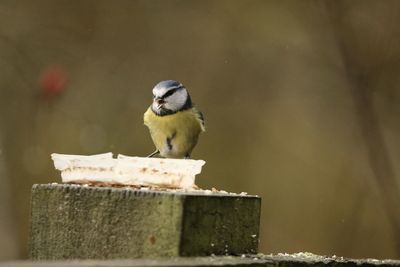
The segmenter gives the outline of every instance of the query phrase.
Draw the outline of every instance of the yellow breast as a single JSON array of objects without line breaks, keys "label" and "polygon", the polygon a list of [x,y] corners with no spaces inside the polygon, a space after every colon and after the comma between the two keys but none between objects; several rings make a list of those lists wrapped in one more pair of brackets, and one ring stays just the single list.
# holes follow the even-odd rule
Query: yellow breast
[{"label": "yellow breast", "polygon": [[156,147],[160,152],[161,156],[171,158],[182,158],[190,154],[197,142],[200,132],[204,131],[204,127],[199,117],[198,111],[194,108],[163,116],[158,116],[149,108],[144,115],[144,124],[149,128],[151,136]]}]

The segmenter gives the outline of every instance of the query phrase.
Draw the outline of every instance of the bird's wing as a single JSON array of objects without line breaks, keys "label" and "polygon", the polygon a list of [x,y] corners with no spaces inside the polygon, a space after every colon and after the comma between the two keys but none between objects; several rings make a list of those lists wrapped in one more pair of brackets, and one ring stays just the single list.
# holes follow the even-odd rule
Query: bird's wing
[{"label": "bird's wing", "polygon": [[198,110],[195,108],[193,108],[195,114],[197,119],[199,122],[201,126],[202,131],[205,131],[205,122],[203,113]]}]

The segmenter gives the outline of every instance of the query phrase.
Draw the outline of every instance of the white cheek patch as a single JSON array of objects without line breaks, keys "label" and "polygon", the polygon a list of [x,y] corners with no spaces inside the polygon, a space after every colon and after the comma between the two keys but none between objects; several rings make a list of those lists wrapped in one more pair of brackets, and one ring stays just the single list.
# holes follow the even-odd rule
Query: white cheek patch
[{"label": "white cheek patch", "polygon": [[168,91],[167,88],[154,88],[153,91],[153,95],[160,98]]},{"label": "white cheek patch", "polygon": [[181,109],[185,104],[187,99],[187,94],[186,90],[182,89],[177,91],[172,95],[170,96],[165,99],[166,103],[164,105],[165,108],[173,111],[177,111]]}]

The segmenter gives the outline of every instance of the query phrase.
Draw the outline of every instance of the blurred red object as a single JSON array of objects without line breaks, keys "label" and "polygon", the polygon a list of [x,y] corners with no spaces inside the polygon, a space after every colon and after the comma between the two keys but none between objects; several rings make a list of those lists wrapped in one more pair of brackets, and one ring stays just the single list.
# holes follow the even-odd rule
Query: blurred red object
[{"label": "blurred red object", "polygon": [[39,84],[41,89],[41,94],[46,97],[51,97],[56,96],[60,94],[65,90],[67,82],[67,77],[66,73],[63,69],[58,66],[52,66],[43,70],[41,75],[40,76]]}]

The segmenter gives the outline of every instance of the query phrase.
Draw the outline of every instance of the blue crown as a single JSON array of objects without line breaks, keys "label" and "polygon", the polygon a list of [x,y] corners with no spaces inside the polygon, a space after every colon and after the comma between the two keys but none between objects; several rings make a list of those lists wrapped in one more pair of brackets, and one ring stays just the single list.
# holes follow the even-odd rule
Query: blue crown
[{"label": "blue crown", "polygon": [[180,82],[173,80],[164,80],[166,81],[162,81],[158,83],[155,87],[156,88],[176,88],[183,87],[183,86]]}]

